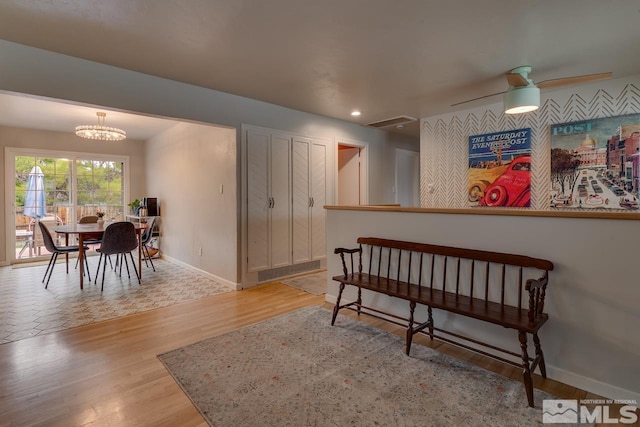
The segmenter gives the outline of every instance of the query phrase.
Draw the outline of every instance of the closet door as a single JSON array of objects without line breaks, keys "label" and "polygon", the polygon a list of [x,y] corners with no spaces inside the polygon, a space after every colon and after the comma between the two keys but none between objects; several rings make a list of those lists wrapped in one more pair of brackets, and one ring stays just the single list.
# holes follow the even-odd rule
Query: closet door
[{"label": "closet door", "polygon": [[290,265],[292,257],[291,244],[291,138],[272,135],[271,139],[269,172],[270,178],[271,210],[270,221],[270,229],[271,267],[273,268]]},{"label": "closet door", "polygon": [[292,203],[293,217],[292,225],[293,229],[293,263],[299,263],[311,261],[311,236],[310,219],[311,211],[310,178],[311,140],[304,138],[294,137],[292,144],[293,199]]},{"label": "closet door", "polygon": [[310,173],[311,181],[310,185],[311,193],[311,260],[326,259],[326,242],[325,213],[324,206],[327,202],[327,189],[329,150],[327,143],[314,140],[311,145],[311,154]]},{"label": "closet door", "polygon": [[248,131],[246,136],[247,144],[247,215],[248,225],[247,229],[248,243],[248,272],[254,272],[264,270],[269,268],[271,264],[270,253],[270,210],[269,169],[270,134]]}]

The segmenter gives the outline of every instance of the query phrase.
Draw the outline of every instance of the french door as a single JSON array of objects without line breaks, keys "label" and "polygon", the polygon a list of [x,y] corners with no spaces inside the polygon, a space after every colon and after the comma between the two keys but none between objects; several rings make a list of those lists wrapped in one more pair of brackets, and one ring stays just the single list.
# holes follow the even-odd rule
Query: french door
[{"label": "french door", "polygon": [[103,212],[108,220],[123,220],[128,192],[128,158],[124,156],[109,156],[85,153],[53,152],[12,148],[7,148],[5,154],[6,173],[5,180],[7,200],[14,201],[7,208],[7,257],[10,262],[20,261],[47,255],[37,223],[42,222],[48,227],[76,222],[81,217]]}]

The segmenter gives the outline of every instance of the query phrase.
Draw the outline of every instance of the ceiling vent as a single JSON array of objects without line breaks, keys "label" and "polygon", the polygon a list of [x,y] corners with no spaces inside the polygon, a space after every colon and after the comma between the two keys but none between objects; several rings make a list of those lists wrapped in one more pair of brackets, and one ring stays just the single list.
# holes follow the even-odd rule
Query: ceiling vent
[{"label": "ceiling vent", "polygon": [[392,118],[383,120],[375,122],[369,123],[366,125],[378,128],[383,128],[393,126],[400,126],[409,123],[417,121],[417,119],[412,117],[406,116],[400,116]]}]

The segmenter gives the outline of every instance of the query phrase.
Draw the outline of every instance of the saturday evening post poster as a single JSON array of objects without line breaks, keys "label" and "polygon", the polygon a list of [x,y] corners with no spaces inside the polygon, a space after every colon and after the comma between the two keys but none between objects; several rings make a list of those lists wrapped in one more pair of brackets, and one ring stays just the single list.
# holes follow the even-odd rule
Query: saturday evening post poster
[{"label": "saturday evening post poster", "polygon": [[640,114],[627,115],[552,125],[550,129],[551,135],[551,186],[550,203],[552,208],[583,209],[601,208],[621,211],[638,210],[640,193]]},{"label": "saturday evening post poster", "polygon": [[468,198],[470,206],[509,207],[530,207],[531,128],[521,129],[469,136],[469,177]]}]

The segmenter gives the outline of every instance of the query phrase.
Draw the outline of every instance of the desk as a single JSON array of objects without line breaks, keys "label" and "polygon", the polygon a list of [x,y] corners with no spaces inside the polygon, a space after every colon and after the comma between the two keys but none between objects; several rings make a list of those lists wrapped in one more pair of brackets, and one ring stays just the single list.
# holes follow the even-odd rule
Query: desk
[{"label": "desk", "polygon": [[[83,289],[84,273],[84,241],[87,239],[98,239],[102,238],[105,229],[110,223],[99,225],[96,223],[91,223],[87,224],[74,224],[52,227],[54,232],[65,235],[65,244],[69,245],[69,236],[74,234],[78,236],[79,253],[78,251],[80,277],[80,289]],[[141,279],[142,277],[142,243],[141,241],[142,231],[146,228],[146,224],[134,224],[138,239],[138,268]],[[65,256],[68,258],[68,254]]]}]

